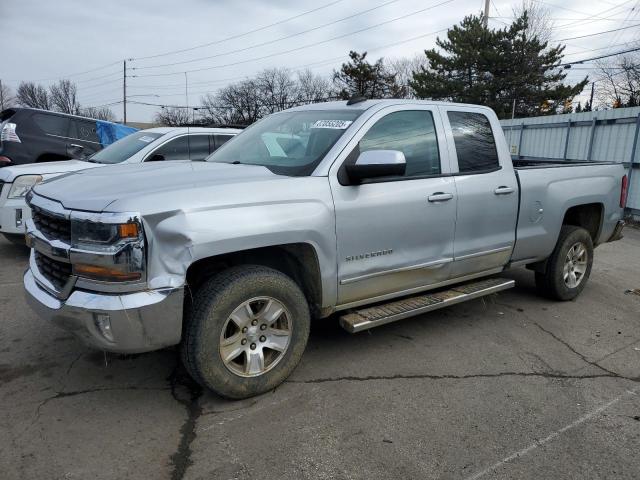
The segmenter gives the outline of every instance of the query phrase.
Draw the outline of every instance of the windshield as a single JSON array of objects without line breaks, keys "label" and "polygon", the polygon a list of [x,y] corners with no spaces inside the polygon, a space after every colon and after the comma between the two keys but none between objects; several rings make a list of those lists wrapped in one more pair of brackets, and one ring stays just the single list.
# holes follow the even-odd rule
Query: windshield
[{"label": "windshield", "polygon": [[248,164],[265,166],[275,173],[293,176],[309,175],[344,132],[362,112],[362,110],[310,110],[304,111],[278,113],[265,118],[237,136],[207,158],[211,162]]},{"label": "windshield", "polygon": [[92,155],[87,160],[94,163],[113,164],[120,163],[126,160],[148,145],[155,140],[164,134],[147,132],[142,131],[131,134],[117,141]]}]

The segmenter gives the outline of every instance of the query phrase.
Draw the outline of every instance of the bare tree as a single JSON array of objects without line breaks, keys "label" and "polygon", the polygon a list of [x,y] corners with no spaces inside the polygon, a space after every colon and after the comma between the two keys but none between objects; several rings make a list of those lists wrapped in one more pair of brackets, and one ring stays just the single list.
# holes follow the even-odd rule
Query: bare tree
[{"label": "bare tree", "polygon": [[47,110],[51,110],[51,101],[49,97],[49,94],[43,86],[35,84],[34,82],[21,82],[18,87],[16,97],[18,104],[25,107],[37,108]]},{"label": "bare tree", "polygon": [[80,115],[95,119],[113,122],[115,121],[115,116],[112,110],[108,107],[82,107],[80,110]]},{"label": "bare tree", "polygon": [[64,113],[77,115],[80,111],[80,105],[77,99],[77,88],[75,84],[69,80],[65,79],[58,82],[58,83],[50,86],[50,98],[52,106],[58,111]]},{"label": "bare tree", "polygon": [[395,75],[396,81],[400,87],[401,87],[406,98],[416,98],[415,93],[409,82],[413,79],[414,72],[421,72],[423,68],[428,69],[428,62],[426,56],[423,54],[416,54],[412,57],[404,57],[386,60],[385,61],[385,67],[388,72]]},{"label": "bare tree", "polygon": [[607,108],[611,107],[636,106],[640,105],[640,55],[633,55],[619,58],[610,62],[603,62],[598,63],[597,98],[599,106]]},{"label": "bare tree", "polygon": [[296,82],[291,78],[291,74],[289,70],[284,68],[273,68],[264,70],[258,74],[255,80],[255,84],[258,89],[264,110],[263,114],[268,114],[283,110],[295,105],[297,95]]},{"label": "bare tree", "polygon": [[188,108],[174,107],[164,107],[154,115],[154,121],[159,124],[172,127],[188,124],[191,118],[190,110]]},{"label": "bare tree", "polygon": [[0,111],[1,111],[14,105],[15,101],[15,98],[12,91],[10,87],[4,84],[0,83]]},{"label": "bare tree", "polygon": [[307,69],[297,74],[297,89],[298,101],[301,103],[311,103],[324,101],[334,96],[334,94],[330,80],[314,73],[311,70]]},{"label": "bare tree", "polygon": [[528,27],[526,31],[529,38],[536,36],[541,42],[548,43],[551,39],[554,27],[554,22],[551,14],[548,8],[542,3],[537,0],[523,0],[519,6],[513,8],[513,16],[518,19],[526,11],[528,19]]},{"label": "bare tree", "polygon": [[235,124],[248,125],[254,122],[263,116],[263,103],[257,81],[254,79],[247,79],[227,86],[221,89],[214,95],[208,94],[201,99],[202,109],[201,116],[206,120],[213,123],[224,124]]}]

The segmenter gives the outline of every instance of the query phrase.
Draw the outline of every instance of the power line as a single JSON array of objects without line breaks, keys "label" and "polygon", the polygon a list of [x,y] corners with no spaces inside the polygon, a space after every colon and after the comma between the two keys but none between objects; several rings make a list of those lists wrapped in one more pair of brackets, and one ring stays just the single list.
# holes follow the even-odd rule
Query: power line
[{"label": "power line", "polygon": [[137,67],[133,67],[133,70],[138,70],[164,67],[191,63],[229,55],[269,45],[288,39],[292,38],[336,24],[371,12],[397,2],[401,0],[391,0],[376,6],[327,23],[292,34],[281,37],[270,41],[258,43],[245,47],[213,55],[201,57],[194,59],[155,65]]},{"label": "power line", "polygon": [[619,31],[640,26],[640,22],[639,24],[636,24],[615,29],[589,34],[561,39],[555,40],[555,42],[561,42],[569,40],[573,40],[578,39],[610,33]]},{"label": "power line", "polygon": [[129,59],[135,61],[170,55],[178,53],[182,53],[214,45],[255,33],[290,21],[320,10],[327,8],[345,0],[336,0],[329,3],[287,18],[255,29],[218,40],[182,49],[175,50],[153,55],[143,56]]},{"label": "power line", "polygon": [[554,28],[561,29],[568,27],[572,25],[579,24],[586,21],[586,25],[587,24],[604,20],[608,20],[619,21],[619,20],[610,18],[623,12],[617,12],[607,17],[594,18],[617,9],[628,3],[629,3],[635,0],[627,0],[620,4],[594,14],[582,19],[573,19],[574,21],[566,24],[560,25]]},{"label": "power line", "polygon": [[583,64],[583,63],[610,57],[633,52],[640,51],[640,47],[635,48],[610,54],[580,60],[561,64],[557,65],[560,67],[564,67],[577,64]]},{"label": "power line", "polygon": [[117,62],[113,62],[88,70],[82,72],[78,72],[57,77],[52,77],[37,79],[32,81],[36,82],[45,81],[49,81],[70,78],[68,77],[80,76],[89,73],[95,72],[106,68],[114,65],[120,63],[119,61]]},{"label": "power line", "polygon": [[[409,17],[455,1],[456,0],[446,0],[444,1],[422,9],[376,24],[354,31],[317,42],[315,42],[291,49],[262,56],[226,64],[217,65],[195,69],[186,70],[187,73],[204,71],[238,65],[283,55],[308,48],[324,44],[343,38],[370,30],[374,28],[407,18]],[[167,73],[132,75],[135,77],[152,77],[176,75],[181,75],[185,72],[169,72]]]}]

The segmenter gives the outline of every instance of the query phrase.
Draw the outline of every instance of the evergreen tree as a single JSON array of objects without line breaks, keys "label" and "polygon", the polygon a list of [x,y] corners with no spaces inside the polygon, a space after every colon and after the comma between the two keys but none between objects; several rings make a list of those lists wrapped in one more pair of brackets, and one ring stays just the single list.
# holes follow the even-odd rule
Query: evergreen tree
[{"label": "evergreen tree", "polygon": [[396,83],[396,75],[388,72],[383,63],[382,57],[372,64],[366,60],[367,52],[360,54],[354,51],[349,52],[350,61],[342,64],[340,71],[334,71],[333,78],[334,85],[338,88],[338,95],[344,99],[348,99],[355,95],[363,96],[370,99],[377,98],[401,98],[405,96],[404,88]]},{"label": "evergreen tree", "polygon": [[575,113],[580,113],[583,111],[580,100],[576,106]]},{"label": "evergreen tree", "polygon": [[510,118],[514,99],[516,103],[515,115],[521,117],[555,113],[562,110],[566,104],[582,91],[587,83],[587,78],[574,85],[565,85],[563,81],[567,75],[557,67],[561,62],[564,46],[549,47],[535,35],[528,36],[528,16],[526,11],[509,26],[499,30],[490,30],[484,27],[481,16],[466,16],[463,21],[448,31],[446,40],[438,38],[436,43],[443,53],[433,49],[425,51],[429,66],[415,73],[410,84],[419,97],[485,105],[494,109],[500,118]]}]

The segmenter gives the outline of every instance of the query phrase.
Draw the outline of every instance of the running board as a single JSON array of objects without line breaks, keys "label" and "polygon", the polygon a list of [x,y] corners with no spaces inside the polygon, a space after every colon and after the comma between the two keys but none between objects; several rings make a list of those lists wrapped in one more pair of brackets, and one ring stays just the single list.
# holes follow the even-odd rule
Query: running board
[{"label": "running board", "polygon": [[474,299],[511,288],[515,286],[515,281],[501,278],[492,278],[484,280],[461,284],[448,289],[406,298],[375,306],[354,310],[340,317],[340,325],[350,333],[356,333],[365,330],[452,305]]}]

